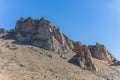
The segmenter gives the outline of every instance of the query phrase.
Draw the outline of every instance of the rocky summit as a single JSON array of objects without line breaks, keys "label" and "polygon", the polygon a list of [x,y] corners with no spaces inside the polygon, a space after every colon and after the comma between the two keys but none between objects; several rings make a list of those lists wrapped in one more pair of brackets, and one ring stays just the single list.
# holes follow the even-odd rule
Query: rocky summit
[{"label": "rocky summit", "polygon": [[[10,79],[13,80],[90,80],[113,80],[111,79],[119,80],[117,76],[120,74],[119,68],[115,67],[119,65],[119,61],[117,61],[115,57],[113,57],[111,53],[107,50],[105,46],[97,42],[96,45],[84,45],[84,44],[80,42],[76,42],[68,38],[65,34],[61,33],[60,28],[59,28],[54,25],[48,20],[47,20],[43,17],[40,18],[42,19],[34,19],[33,17],[29,17],[27,18],[19,18],[21,19],[16,22],[16,24],[15,28],[9,31],[2,29],[0,29],[0,62],[1,60],[0,67],[0,71],[5,72],[7,73],[5,74],[12,73],[8,75],[13,77]],[[0,73],[0,78],[5,77],[1,75]],[[17,75],[20,75],[24,78],[21,78]],[[112,78],[108,78],[112,75]],[[113,75],[114,72],[115,75]],[[5,76],[6,77],[8,77],[9,76]],[[24,75],[25,77],[22,76]],[[89,77],[92,76],[91,78]],[[7,80],[9,79],[4,79]]]},{"label": "rocky summit", "polygon": [[[47,20],[43,17],[40,18],[42,19],[35,19],[31,17],[26,18],[28,19],[22,18],[16,22],[16,25],[14,29],[7,34],[11,37],[8,38],[12,38],[16,40],[16,42],[23,43],[31,45],[48,50],[55,52],[59,54],[66,54],[70,51],[72,51],[76,53],[76,55],[74,57],[74,61],[76,61],[79,66],[83,69],[85,69],[97,72],[98,70],[92,59],[95,58],[101,60],[105,60],[109,62],[109,63],[113,62],[117,61],[116,60],[109,52],[105,47],[105,46],[98,43],[95,44],[97,45],[91,45],[87,46],[83,44],[80,42],[75,42],[70,39],[65,35],[61,33],[60,29],[55,26],[49,21]],[[3,30],[1,30],[1,33],[6,32]]]},{"label": "rocky summit", "polygon": [[60,29],[55,27],[51,22],[47,20],[43,17],[39,20],[35,19],[34,19],[31,17],[30,17],[26,19],[22,18],[21,19],[17,21],[15,29],[13,30],[12,37],[14,37],[18,42],[30,44],[35,46],[38,47],[48,50],[49,50],[59,53],[67,53],[67,51],[69,51],[68,45],[67,44],[65,40],[65,38],[61,32],[60,33]]}]

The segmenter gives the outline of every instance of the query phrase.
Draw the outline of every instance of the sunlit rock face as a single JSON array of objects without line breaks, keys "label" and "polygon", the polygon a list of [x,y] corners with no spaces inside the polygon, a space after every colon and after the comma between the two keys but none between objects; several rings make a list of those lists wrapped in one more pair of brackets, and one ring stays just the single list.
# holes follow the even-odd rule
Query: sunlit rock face
[{"label": "sunlit rock face", "polygon": [[102,60],[106,60],[110,62],[113,62],[117,60],[109,53],[109,52],[105,47],[105,46],[98,43],[95,44],[97,45],[92,45],[88,46],[89,49],[92,55],[92,57]]},{"label": "sunlit rock face", "polygon": [[74,57],[78,64],[82,69],[85,69],[97,72],[98,71],[97,68],[94,63],[93,63],[91,54],[89,48],[85,45],[82,44],[78,42],[76,42],[75,44],[74,42],[74,47],[73,51],[75,51],[77,53]]},{"label": "sunlit rock face", "polygon": [[97,45],[91,45],[87,46],[83,44],[80,42],[75,42],[70,39],[65,35],[61,33],[60,29],[55,27],[51,22],[47,20],[43,17],[40,19],[35,19],[31,17],[26,18],[28,19],[22,18],[16,22],[16,25],[14,29],[10,31],[9,30],[8,36],[14,38],[16,41],[17,42],[23,43],[31,45],[42,48],[48,50],[53,51],[60,54],[65,54],[69,52],[70,51],[72,51],[76,53],[74,57],[74,59],[82,69],[85,69],[97,72],[98,70],[98,69],[93,61],[93,57],[94,58],[101,60],[105,60],[109,62],[113,62],[117,60],[107,51],[107,50],[104,45],[102,45],[98,43],[95,44]]},{"label": "sunlit rock face", "polygon": [[17,21],[16,26],[14,30],[14,35],[17,41],[25,43],[31,44],[35,46],[49,50],[54,51],[58,53],[67,53],[67,52],[69,49],[66,42],[64,37],[62,33],[61,35],[60,29],[55,27],[51,22],[47,20],[43,17],[39,20],[38,19],[34,19],[31,17],[30,17],[26,19],[22,18],[21,19]]}]

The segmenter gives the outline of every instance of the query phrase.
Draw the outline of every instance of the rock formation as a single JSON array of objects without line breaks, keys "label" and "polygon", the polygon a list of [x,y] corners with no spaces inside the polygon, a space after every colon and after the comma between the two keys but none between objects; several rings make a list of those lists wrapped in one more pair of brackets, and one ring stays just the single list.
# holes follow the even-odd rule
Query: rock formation
[{"label": "rock formation", "polygon": [[109,53],[109,52],[105,47],[105,46],[98,43],[95,44],[97,45],[92,45],[88,46],[89,49],[92,55],[92,57],[102,60],[106,60],[110,62],[113,62],[117,60]]},{"label": "rock formation", "polygon": [[47,20],[43,17],[40,19],[35,19],[31,17],[26,18],[28,19],[21,18],[21,19],[17,21],[16,26],[15,28],[8,33],[9,37],[13,38],[18,42],[24,43],[32,45],[48,50],[56,52],[62,54],[64,54],[71,50],[77,54],[74,56],[75,60],[82,69],[85,69],[94,71],[98,71],[97,67],[96,66],[92,60],[92,58],[95,58],[101,60],[105,60],[110,62],[114,62],[116,60],[107,50],[104,45],[102,45],[98,43],[95,45],[93,45],[87,46],[79,42],[75,42],[71,40],[65,35],[60,32],[60,29],[55,27],[51,22]]},{"label": "rock formation", "polygon": [[67,44],[63,35],[62,33],[61,35],[60,29],[55,27],[51,22],[47,20],[43,17],[39,20],[35,19],[34,19],[31,17],[30,17],[26,19],[22,18],[18,21],[17,20],[16,26],[14,30],[13,35],[16,40],[20,42],[29,44],[42,48],[53,51],[59,53],[67,53],[67,52],[69,49],[67,45],[65,44]]},{"label": "rock formation", "polygon": [[82,45],[82,44],[78,42],[79,43],[74,43],[74,47],[73,52],[74,50],[77,54],[76,53],[75,58],[77,62],[82,69],[86,69],[94,71],[95,70],[96,71],[98,70],[96,68],[94,69],[95,66],[92,60],[92,57],[88,47],[84,45]]},{"label": "rock formation", "polygon": [[3,36],[7,36],[5,35],[9,32],[8,31],[2,28],[0,28],[0,38],[5,37]]},{"label": "rock formation", "polygon": [[3,34],[8,32],[8,31],[2,28],[0,28],[0,34]]}]

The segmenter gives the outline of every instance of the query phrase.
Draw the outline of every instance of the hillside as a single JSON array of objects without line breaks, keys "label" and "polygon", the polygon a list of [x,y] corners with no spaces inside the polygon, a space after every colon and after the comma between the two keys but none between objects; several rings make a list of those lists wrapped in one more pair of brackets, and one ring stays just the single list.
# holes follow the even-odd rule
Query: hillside
[{"label": "hillside", "polygon": [[87,46],[83,44],[80,42],[76,42],[70,39],[65,35],[61,33],[60,29],[55,27],[50,21],[46,20],[43,16],[41,19],[35,19],[31,17],[30,17],[26,19],[22,18],[16,22],[16,25],[14,29],[9,31],[3,30],[5,29],[0,29],[0,37],[1,35],[0,42],[0,78],[3,80],[119,80],[120,70],[120,62],[115,59],[107,49],[106,49],[104,45],[97,43],[95,44],[97,45],[91,45]]}]

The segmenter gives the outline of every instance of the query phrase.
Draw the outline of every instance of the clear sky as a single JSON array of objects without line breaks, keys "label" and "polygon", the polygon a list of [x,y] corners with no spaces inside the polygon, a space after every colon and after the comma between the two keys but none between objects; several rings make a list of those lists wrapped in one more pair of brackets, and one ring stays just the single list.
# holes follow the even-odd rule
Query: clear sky
[{"label": "clear sky", "polygon": [[94,44],[97,42],[98,42],[105,45],[110,52],[118,59],[120,60],[120,0],[0,0],[0,27],[2,27],[9,30],[15,27],[16,19],[17,21],[20,17],[24,17],[27,18],[28,16],[32,16],[39,19],[41,16],[45,16],[48,20],[52,21],[54,25],[61,28],[61,32],[62,32],[68,36],[69,38],[74,40],[75,41],[79,41],[87,45],[90,44]]}]

